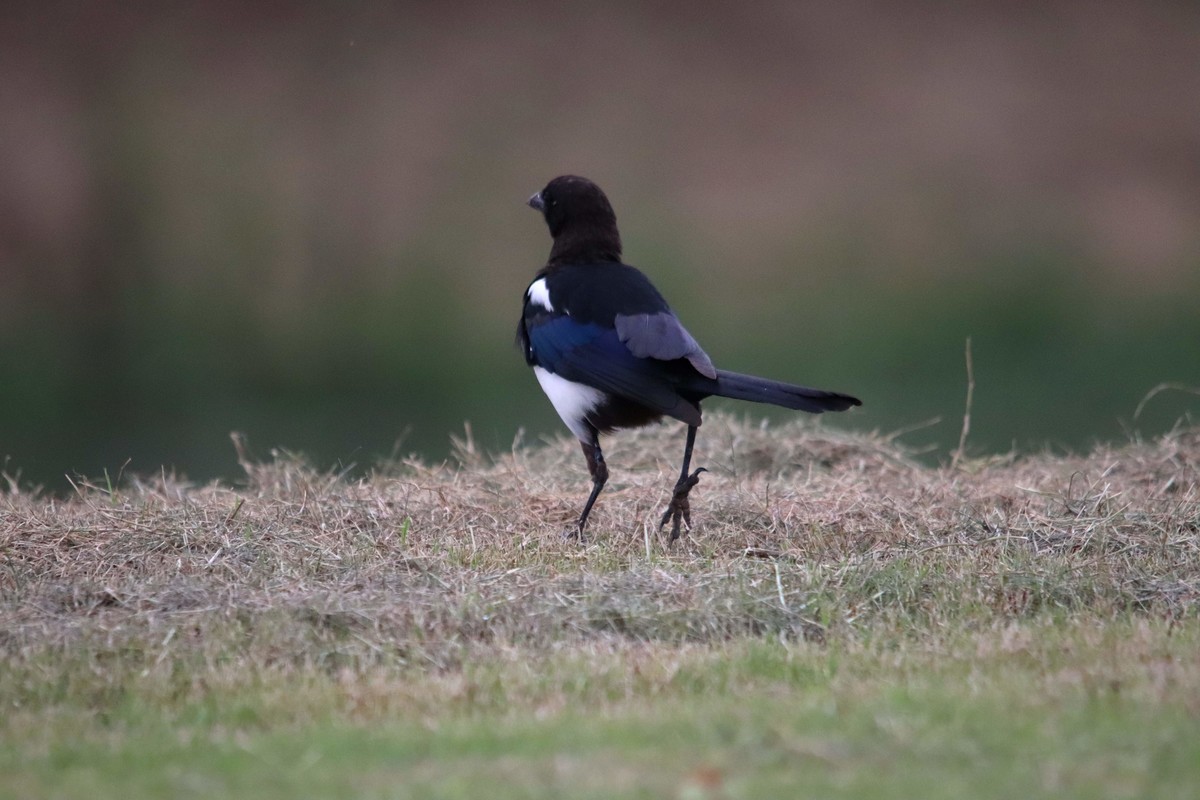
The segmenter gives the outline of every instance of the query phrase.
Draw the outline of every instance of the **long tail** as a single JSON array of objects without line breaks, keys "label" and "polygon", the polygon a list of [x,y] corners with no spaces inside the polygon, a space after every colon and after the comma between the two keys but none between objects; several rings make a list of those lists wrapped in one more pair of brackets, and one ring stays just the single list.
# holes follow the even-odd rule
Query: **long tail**
[{"label": "long tail", "polygon": [[825,411],[842,411],[861,404],[860,399],[844,394],[799,386],[748,375],[718,370],[714,395],[724,397],[774,405],[814,413],[821,413]]}]

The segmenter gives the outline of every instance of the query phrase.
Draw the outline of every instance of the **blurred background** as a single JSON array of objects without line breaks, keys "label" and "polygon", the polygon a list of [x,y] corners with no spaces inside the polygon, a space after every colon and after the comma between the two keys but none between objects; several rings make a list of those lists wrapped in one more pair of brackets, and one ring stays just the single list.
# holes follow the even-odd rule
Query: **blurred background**
[{"label": "blurred background", "polygon": [[[630,262],[648,271],[719,366],[856,393],[866,406],[824,424],[882,430],[940,460],[957,445],[966,390],[964,341],[971,336],[976,383],[969,453],[1087,446],[1094,441],[1160,433],[1200,408],[1200,398],[1181,390],[1157,394],[1133,420],[1139,401],[1159,383],[1200,384],[1200,5],[1176,2],[918,3],[239,3],[45,2],[9,2],[0,21],[0,458],[8,475],[58,491],[68,475],[173,470],[197,481],[239,475],[229,432],[243,431],[259,455],[277,447],[309,454],[317,465],[371,464],[396,453],[441,458],[469,420],[478,447],[494,451],[564,430],[512,344],[522,291],[550,248],[544,224],[523,202],[552,176],[569,171],[596,179],[614,201]],[[760,407],[727,405],[757,417]]]}]

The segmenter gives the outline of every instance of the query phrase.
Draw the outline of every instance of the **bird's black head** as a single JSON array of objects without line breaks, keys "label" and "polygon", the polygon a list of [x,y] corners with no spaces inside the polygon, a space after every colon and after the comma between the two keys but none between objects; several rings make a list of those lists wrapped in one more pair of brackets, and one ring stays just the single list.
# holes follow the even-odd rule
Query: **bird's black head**
[{"label": "bird's black head", "polygon": [[590,180],[572,175],[564,175],[551,180],[541,191],[530,197],[528,204],[543,214],[554,242],[548,264],[583,263],[602,261],[620,261],[622,248],[614,211],[602,190]]}]

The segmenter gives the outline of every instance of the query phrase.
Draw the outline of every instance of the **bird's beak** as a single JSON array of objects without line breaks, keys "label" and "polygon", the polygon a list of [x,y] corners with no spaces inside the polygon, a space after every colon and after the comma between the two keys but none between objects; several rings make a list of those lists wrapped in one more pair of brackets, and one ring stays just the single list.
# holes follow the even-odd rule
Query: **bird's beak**
[{"label": "bird's beak", "polygon": [[528,199],[527,204],[534,209],[540,212],[545,212],[545,207],[541,193],[539,192],[534,194]]}]

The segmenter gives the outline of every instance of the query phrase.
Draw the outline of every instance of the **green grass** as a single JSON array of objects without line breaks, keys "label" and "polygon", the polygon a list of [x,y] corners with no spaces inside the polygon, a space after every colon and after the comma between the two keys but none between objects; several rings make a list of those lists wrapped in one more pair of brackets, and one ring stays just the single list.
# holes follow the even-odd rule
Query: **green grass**
[{"label": "green grass", "polygon": [[[103,691],[75,684],[57,700],[11,711],[3,727],[0,792],[10,796],[170,797],[425,796],[705,796],[705,786],[720,785],[711,796],[972,797],[1189,797],[1200,770],[1200,688],[1196,628],[1149,621],[1058,620],[1042,617],[976,632],[872,631],[854,643],[822,644],[754,639],[661,649],[635,644],[592,645],[529,660],[516,651],[447,674],[404,667],[332,672],[311,668],[196,671],[195,667],[122,671]],[[85,671],[83,663],[45,665],[27,680],[69,684]]]}]

